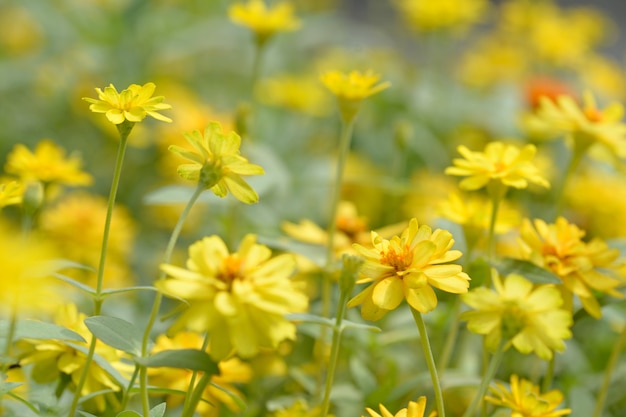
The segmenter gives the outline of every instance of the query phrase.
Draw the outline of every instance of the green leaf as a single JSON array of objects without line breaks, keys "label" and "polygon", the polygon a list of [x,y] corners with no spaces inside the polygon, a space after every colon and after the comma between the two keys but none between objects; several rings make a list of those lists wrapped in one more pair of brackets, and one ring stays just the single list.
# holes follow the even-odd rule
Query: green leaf
[{"label": "green leaf", "polygon": [[127,411],[123,411],[117,414],[116,417],[141,417],[141,414],[137,413],[136,411],[128,410]]},{"label": "green leaf", "polygon": [[2,396],[6,394],[16,388],[24,384],[20,382],[12,382],[2,381],[4,382],[0,382],[0,396]]},{"label": "green leaf", "polygon": [[69,277],[60,273],[54,273],[53,276],[69,284],[69,285],[73,286],[86,293],[91,295],[92,297],[96,295],[97,294],[96,290],[88,286]]},{"label": "green leaf", "polygon": [[242,398],[230,390],[227,389],[215,383],[211,382],[209,384],[219,390],[227,394],[237,405],[240,411],[240,413],[245,412],[247,409],[247,405]]},{"label": "green leaf", "polygon": [[122,319],[114,317],[102,316],[87,317],[84,322],[93,335],[106,344],[115,348],[136,356],[141,355],[141,348],[142,342],[140,338],[143,332],[133,324]]},{"label": "green leaf", "polygon": [[158,288],[151,286],[135,286],[133,287],[127,287],[119,289],[110,289],[104,290],[101,292],[102,296],[105,296],[117,294],[128,292],[143,291],[151,291],[158,292]]},{"label": "green leaf", "polygon": [[538,284],[561,284],[561,281],[558,276],[545,269],[538,266],[528,261],[511,258],[505,258],[500,261],[494,262],[494,266],[503,277],[510,274],[517,274],[522,276],[532,282]]},{"label": "green leaf", "polygon": [[340,332],[341,330],[342,332],[346,329],[355,328],[353,329],[358,329],[367,330],[375,332],[381,332],[380,328],[376,326],[366,324],[353,322],[348,320],[343,320],[341,324]]},{"label": "green leaf", "polygon": [[[95,353],[93,357],[93,361],[112,377],[117,383],[120,387],[124,387],[128,381],[121,375],[119,371],[114,368],[107,360],[97,353]],[[88,349],[87,347],[75,344],[74,342],[69,341],[65,343],[65,344],[87,355],[88,353]],[[103,390],[92,393],[87,396],[82,396],[80,401],[83,401],[94,396],[101,395],[110,392],[114,392],[110,389],[106,389],[108,390]]]},{"label": "green leaf", "polygon": [[166,409],[166,403],[164,402],[157,405],[153,408],[151,409],[149,413],[149,417],[163,417],[165,413]]},{"label": "green leaf", "polygon": [[186,369],[203,372],[214,375],[219,373],[218,365],[210,357],[205,351],[194,349],[178,349],[174,350],[164,350],[144,358],[135,358],[136,362],[141,365],[151,368],[160,367],[167,367],[181,369]]},{"label": "green leaf", "polygon": [[[17,320],[14,338],[15,340],[22,339],[51,340],[61,340],[81,342],[86,342],[82,336],[71,330],[55,324],[37,321],[35,320]],[[4,335],[0,337],[1,338],[7,334],[9,323],[6,321],[0,321],[0,334]]]},{"label": "green leaf", "polygon": [[302,313],[295,313],[291,314],[288,314],[284,317],[288,320],[298,322],[310,323],[317,324],[330,327],[334,327],[334,319],[331,319],[323,317],[310,314]]},{"label": "green leaf", "polygon": [[81,416],[86,417],[98,417],[94,415],[84,411],[79,410],[78,412]]}]

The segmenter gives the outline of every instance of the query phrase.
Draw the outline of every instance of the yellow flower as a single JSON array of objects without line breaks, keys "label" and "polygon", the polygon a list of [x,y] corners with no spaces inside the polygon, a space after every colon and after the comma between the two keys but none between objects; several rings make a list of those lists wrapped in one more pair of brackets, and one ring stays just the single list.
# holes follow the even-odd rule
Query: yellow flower
[{"label": "yellow flower", "polygon": [[[320,405],[310,408],[305,401],[300,399],[296,401],[287,408],[280,409],[270,414],[270,417],[322,417],[322,413]],[[328,417],[336,417],[333,415],[328,413]]]},{"label": "yellow flower", "polygon": [[102,90],[98,88],[95,89],[98,94],[98,99],[85,97],[84,100],[90,103],[89,109],[93,112],[98,113],[104,113],[109,121],[117,126],[125,121],[134,123],[142,121],[146,116],[150,116],[158,120],[171,123],[171,119],[160,114],[159,111],[170,109],[171,105],[163,103],[165,97],[161,96],[152,97],[156,87],[154,83],[147,83],[142,86],[136,84],[132,84],[126,89],[119,93],[112,84]]},{"label": "yellow flower", "polygon": [[23,196],[24,190],[24,186],[20,182],[14,181],[0,180],[0,208],[11,205],[21,204]]},{"label": "yellow flower", "polygon": [[485,400],[497,405],[511,409],[511,417],[558,417],[570,414],[572,410],[568,409],[557,410],[563,399],[563,394],[557,390],[552,390],[544,394],[540,394],[539,387],[525,379],[521,379],[516,375],[512,375],[510,381],[510,389],[500,382],[496,382],[496,387],[491,386],[491,390],[494,396],[486,396]]},{"label": "yellow flower", "polygon": [[[370,408],[365,408],[371,417],[424,417],[426,406],[426,398],[427,397],[423,396],[418,398],[417,402],[409,401],[408,407],[400,410],[394,415],[393,413],[389,412],[387,408],[383,404],[379,404],[380,414],[377,412]],[[436,411],[432,411],[427,417],[436,417],[437,413]]]},{"label": "yellow flower", "polygon": [[248,0],[248,3],[237,3],[232,5],[229,9],[228,13],[230,18],[233,22],[247,27],[256,34],[258,42],[262,44],[274,34],[280,32],[292,31],[297,30],[300,26],[300,21],[294,16],[292,3],[287,1],[277,4],[269,9],[263,0]]},{"label": "yellow flower", "polygon": [[94,181],[91,175],[81,170],[82,161],[79,155],[71,154],[66,158],[64,149],[56,145],[52,140],[44,139],[38,143],[33,153],[24,144],[16,144],[7,157],[5,168],[6,173],[14,175],[20,178],[23,182],[32,181],[40,181],[44,183],[52,183],[69,185],[74,186],[89,185]]},{"label": "yellow flower", "polygon": [[285,314],[305,311],[309,300],[290,279],[295,267],[295,259],[290,255],[284,254],[273,257],[270,248],[256,243],[256,235],[249,234],[242,241],[236,253],[230,253],[221,238],[217,236],[207,237],[189,246],[189,258],[185,268],[165,264],[160,267],[169,277],[155,284],[166,295],[181,298],[189,302],[189,306],[174,325],[174,329],[185,328],[198,332],[208,331],[211,336],[210,353],[217,360],[223,359],[233,352],[246,359],[255,356],[261,347],[276,348],[281,341],[295,338],[295,325],[284,318]]},{"label": "yellow flower", "polygon": [[485,343],[490,350],[496,351],[501,342],[505,343],[504,348],[508,348],[511,344],[520,352],[526,354],[534,352],[540,357],[547,360],[553,357],[553,350],[562,351],[566,348],[563,340],[572,337],[570,329],[573,322],[572,313],[560,308],[564,302],[558,289],[551,285],[542,285],[534,287],[532,283],[520,275],[510,274],[502,284],[498,274],[494,273],[493,281],[495,290],[482,287],[477,288],[462,296],[464,302],[474,309],[461,314],[461,320],[468,320],[468,330],[486,336]]},{"label": "yellow flower", "polygon": [[[208,385],[203,394],[203,401],[199,403],[196,411],[203,417],[215,417],[219,414],[222,403],[232,412],[237,412],[241,411],[236,401],[222,389],[227,390],[242,398],[242,393],[238,391],[234,384],[247,383],[252,379],[252,370],[250,366],[237,358],[232,358],[218,363],[219,375],[211,376],[211,384]],[[188,390],[194,372],[184,369],[160,368],[149,368],[150,383],[155,386],[184,392]],[[162,334],[157,337],[152,353],[168,350],[187,349],[200,349],[204,338],[198,333],[184,331],[176,333],[172,338]],[[166,397],[168,409],[183,403],[184,396],[172,394]]]},{"label": "yellow flower", "polygon": [[[443,201],[438,205],[439,211],[442,217],[464,226],[477,232],[488,230],[490,220],[492,203],[487,198],[475,194],[467,195],[463,195],[457,192],[453,192],[449,194],[448,199]],[[518,226],[521,221],[521,217],[519,209],[511,206],[510,204],[502,204],[498,210],[494,233],[503,234]]]},{"label": "yellow flower", "polygon": [[395,236],[390,240],[383,239],[375,232],[371,232],[374,249],[369,249],[357,244],[353,246],[366,260],[360,271],[360,279],[357,283],[373,283],[349,301],[348,308],[362,304],[361,313],[366,320],[378,320],[392,310],[396,309],[405,297],[410,306],[421,313],[427,313],[437,306],[437,297],[432,287],[448,292],[457,294],[467,292],[470,278],[463,272],[461,266],[448,263],[460,258],[463,254],[457,250],[451,250],[454,240],[448,231],[438,229],[433,232],[430,227],[425,225],[419,226],[416,219],[412,219],[407,229],[399,236]]},{"label": "yellow flower", "polygon": [[[21,350],[20,359],[20,365],[32,365],[32,378],[39,383],[47,383],[60,380],[60,378],[68,378],[69,388],[74,389],[78,383],[84,368],[86,353],[62,342],[54,340],[37,340],[25,339],[18,341],[17,346]],[[122,374],[128,376],[132,368],[120,360],[125,357],[124,353],[98,341],[96,345],[95,353],[111,365],[114,370],[121,373],[116,376],[111,374],[95,361],[91,362],[89,372],[81,393],[82,397],[106,389],[116,392],[122,391],[121,383],[118,379]],[[77,333],[87,340],[92,337],[90,332],[84,323],[87,316],[79,312],[74,304],[63,305],[57,312],[54,323]],[[106,396],[99,395],[92,398],[89,402],[99,413],[106,408]],[[73,342],[87,350],[88,346],[85,342]]]},{"label": "yellow flower", "polygon": [[201,183],[219,197],[225,197],[229,191],[239,200],[247,204],[257,203],[258,199],[257,193],[242,179],[241,175],[259,175],[264,174],[263,168],[257,165],[249,163],[247,159],[240,155],[241,138],[234,131],[224,134],[221,125],[216,122],[211,122],[205,129],[204,135],[197,130],[185,134],[185,138],[194,148],[196,153],[179,146],[171,145],[169,150],[194,163],[178,166],[178,173],[182,178]]},{"label": "yellow flower", "polygon": [[489,3],[484,0],[439,0],[435,1],[423,0],[396,0],[395,3],[400,13],[410,26],[418,31],[429,32],[439,30],[462,30],[481,20]]},{"label": "yellow flower", "polygon": [[286,75],[279,76],[262,80],[256,90],[256,95],[261,102],[270,105],[289,109],[314,116],[323,116],[328,114],[330,107],[328,101],[328,97],[315,79],[306,76]]},{"label": "yellow flower", "polygon": [[534,227],[530,220],[526,219],[522,223],[520,240],[522,257],[552,272],[560,278],[563,284],[565,294],[570,300],[573,294],[578,296],[585,310],[593,317],[600,318],[602,313],[594,294],[595,290],[620,298],[624,296],[615,289],[624,283],[619,279],[609,275],[604,271],[617,271],[619,267],[615,262],[619,256],[619,251],[608,247],[606,243],[599,238],[595,238],[588,242],[581,241],[586,232],[569,223],[564,217],[559,217],[554,224],[548,224],[540,219],[534,219]]},{"label": "yellow flower", "polygon": [[352,120],[358,111],[359,106],[362,100],[383,90],[390,86],[389,82],[378,83],[381,76],[371,71],[364,73],[356,71],[352,71],[346,74],[339,71],[328,71],[320,76],[322,83],[338,98],[340,110],[343,119],[347,121]]},{"label": "yellow flower", "polygon": [[579,105],[573,97],[566,95],[562,95],[553,100],[546,98],[541,98],[539,108],[532,114],[525,116],[523,122],[528,130],[532,133],[544,136],[554,136],[560,134],[566,134],[568,139],[573,141],[574,148],[583,151],[595,143],[602,144],[618,157],[626,157],[626,125],[622,121],[624,114],[624,108],[620,103],[614,102],[603,109],[599,109],[593,96],[590,92],[585,92],[583,96],[583,106]]},{"label": "yellow flower", "polygon": [[529,182],[548,188],[549,182],[539,174],[538,168],[531,162],[536,152],[536,146],[529,144],[520,149],[513,145],[506,145],[501,142],[489,142],[486,147],[484,152],[474,152],[462,145],[457,148],[464,159],[458,158],[453,160],[454,166],[446,168],[445,173],[449,175],[466,176],[460,183],[461,188],[467,190],[476,190],[486,186],[491,183],[500,183],[505,186],[521,189],[527,187]]}]

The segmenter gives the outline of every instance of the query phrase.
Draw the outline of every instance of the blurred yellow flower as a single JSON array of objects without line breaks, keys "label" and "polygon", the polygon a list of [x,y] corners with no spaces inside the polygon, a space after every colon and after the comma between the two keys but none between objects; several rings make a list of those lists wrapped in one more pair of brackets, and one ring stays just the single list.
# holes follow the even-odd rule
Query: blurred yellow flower
[{"label": "blurred yellow flower", "polygon": [[[489,228],[492,202],[484,196],[473,194],[467,195],[456,192],[451,192],[446,200],[441,201],[438,206],[439,212],[442,217],[467,228],[485,232]],[[516,227],[521,223],[521,216],[520,209],[512,206],[503,202],[498,211],[495,226],[495,233],[500,234],[504,234]]]},{"label": "blurred yellow flower", "polygon": [[210,122],[206,128],[203,135],[198,129],[184,135],[187,140],[194,148],[195,152],[173,144],[169,147],[170,151],[194,163],[184,164],[178,167],[178,172],[180,176],[188,180],[201,183],[219,197],[225,197],[229,192],[243,203],[250,204],[258,202],[258,194],[242,179],[241,175],[259,175],[264,174],[263,168],[258,165],[249,163],[247,159],[240,155],[241,138],[234,131],[224,134],[221,125],[217,122]]},{"label": "blurred yellow flower", "polygon": [[624,114],[624,107],[619,103],[613,102],[604,109],[599,109],[591,92],[586,91],[583,96],[583,106],[579,105],[573,97],[566,95],[559,96],[555,101],[545,98],[541,98],[539,108],[533,113],[525,116],[523,122],[527,130],[532,133],[544,136],[555,136],[559,134],[565,134],[573,143],[574,147],[582,152],[595,143],[600,143],[610,150],[613,154],[619,157],[626,157],[626,125],[622,121]]},{"label": "blurred yellow flower", "polygon": [[64,149],[55,144],[52,140],[44,139],[37,144],[33,152],[22,144],[16,144],[13,149],[7,156],[7,161],[5,165],[5,169],[6,173],[19,177],[23,182],[34,181],[40,181],[46,184],[54,183],[75,186],[90,185],[93,181],[92,176],[81,169],[82,161],[79,155],[75,154],[71,154],[66,157]]},{"label": "blurred yellow flower", "polygon": [[119,93],[112,84],[102,90],[98,88],[95,89],[98,94],[98,99],[85,97],[84,100],[90,103],[89,109],[93,112],[98,113],[104,113],[109,121],[117,126],[125,121],[134,123],[142,121],[146,116],[150,116],[158,120],[166,122],[172,122],[171,119],[160,114],[159,111],[170,109],[171,105],[163,103],[165,97],[161,96],[152,97],[156,87],[154,83],[147,83],[142,86],[136,84],[132,84],[126,89]]},{"label": "blurred yellow flower", "polygon": [[[426,398],[427,397],[423,396],[418,398],[417,402],[413,401],[409,401],[408,407],[403,409],[399,410],[395,415],[389,411],[383,404],[379,404],[380,414],[372,409],[370,408],[365,408],[371,417],[424,417],[425,413],[426,405]],[[427,417],[436,417],[437,413],[436,411],[432,411]]]},{"label": "blurred yellow flower", "polygon": [[572,313],[561,308],[563,301],[559,290],[554,285],[541,285],[534,287],[532,283],[520,275],[510,274],[502,284],[498,274],[494,271],[493,282],[496,291],[483,287],[477,288],[462,296],[463,301],[473,309],[462,313],[460,317],[468,322],[468,329],[474,333],[485,335],[485,343],[488,349],[496,351],[501,342],[506,350],[511,344],[521,353],[528,354],[534,351],[540,358],[548,360],[552,358],[553,350],[561,351],[565,349],[564,339],[572,338],[570,328],[573,323]]},{"label": "blurred yellow flower", "polygon": [[491,386],[491,391],[494,396],[485,396],[486,400],[498,406],[505,407],[511,410],[511,417],[558,417],[571,414],[572,409],[557,409],[563,401],[563,394],[557,390],[552,390],[546,393],[541,394],[538,387],[531,382],[514,374],[510,379],[510,389],[500,382],[496,382],[496,387]]},{"label": "blurred yellow flower", "polygon": [[214,235],[190,245],[186,268],[165,264],[160,267],[169,277],[154,284],[166,295],[181,298],[189,302],[189,307],[182,314],[174,326],[174,331],[183,327],[198,332],[208,331],[212,336],[210,340],[210,355],[217,360],[221,360],[234,353],[244,358],[254,357],[262,347],[276,348],[281,341],[295,338],[295,325],[284,318],[285,314],[305,311],[308,305],[308,299],[290,279],[295,267],[295,259],[290,255],[284,254],[273,257],[270,248],[256,243],[256,235],[248,234],[242,241],[237,252],[230,253],[221,238]]},{"label": "blurred yellow flower", "polygon": [[[252,379],[252,370],[250,366],[237,358],[232,358],[218,363],[219,374],[211,377],[211,382],[204,391],[203,398],[196,409],[197,413],[203,417],[216,417],[220,414],[221,405],[225,405],[232,413],[241,411],[237,403],[224,389],[241,398],[243,395],[234,384],[247,383]],[[153,386],[187,392],[194,372],[184,369],[159,368],[149,368],[150,382]],[[157,337],[152,353],[168,350],[187,349],[200,349],[203,343],[203,337],[198,333],[183,331],[176,333],[172,338],[162,334]],[[177,394],[169,394],[166,398],[168,409],[175,407],[183,402],[185,397]]]},{"label": "blurred yellow flower", "polygon": [[323,116],[328,114],[330,107],[327,96],[316,80],[307,76],[287,75],[284,75],[262,80],[256,89],[256,95],[261,102],[268,105],[281,107],[313,116]]},{"label": "blurred yellow flower", "polygon": [[371,233],[374,249],[369,249],[357,244],[353,246],[359,254],[365,257],[365,262],[361,268],[359,283],[373,283],[349,301],[348,308],[362,304],[361,313],[366,320],[379,320],[392,310],[396,309],[405,298],[410,306],[421,313],[427,313],[437,306],[437,297],[432,287],[455,294],[468,292],[470,278],[459,265],[448,263],[460,258],[463,254],[457,250],[451,250],[454,240],[448,231],[438,229],[433,232],[428,225],[419,226],[416,219],[411,219],[408,228],[402,232],[401,236],[395,236],[388,240],[382,238],[375,232]]},{"label": "blurred yellow flower", "polygon": [[[323,417],[320,405],[310,408],[304,400],[297,400],[292,404],[288,407],[278,410],[270,414],[270,417]],[[328,417],[336,417],[331,414],[327,414]]]},{"label": "blurred yellow flower", "polygon": [[621,299],[623,295],[615,289],[625,283],[620,279],[609,275],[609,270],[617,271],[619,267],[615,262],[619,256],[619,250],[609,248],[607,244],[599,238],[595,238],[588,242],[581,241],[586,232],[569,223],[564,217],[559,217],[554,224],[548,224],[540,219],[535,219],[533,223],[528,219],[524,219],[520,233],[520,240],[522,257],[552,272],[562,280],[565,300],[571,308],[570,300],[573,294],[578,296],[585,310],[593,317],[600,318],[602,313],[594,292],[599,291]]},{"label": "blurred yellow flower", "polygon": [[435,1],[423,0],[395,0],[394,2],[400,13],[410,26],[418,31],[427,32],[442,30],[462,30],[480,21],[484,17],[488,4],[486,0],[439,0]]},{"label": "blurred yellow flower", "polygon": [[449,175],[463,176],[467,177],[460,182],[459,187],[466,190],[477,190],[491,183],[500,183],[505,186],[521,189],[527,187],[529,182],[545,187],[549,187],[548,181],[540,175],[539,171],[532,161],[536,152],[536,146],[529,144],[520,149],[514,145],[507,145],[498,141],[488,143],[484,152],[475,152],[462,145],[457,148],[458,152],[465,158],[457,158],[453,160],[454,166],[446,168],[445,173]]},{"label": "blurred yellow flower", "polygon": [[0,180],[0,208],[11,205],[21,204],[24,191],[24,186],[20,182],[8,180]]},{"label": "blurred yellow flower", "polygon": [[263,44],[269,38],[276,33],[297,30],[300,26],[300,21],[295,17],[292,2],[288,1],[280,3],[268,8],[263,0],[248,0],[248,3],[238,3],[234,4],[229,8],[228,13],[230,18],[233,22],[247,27],[255,33],[259,44]]}]

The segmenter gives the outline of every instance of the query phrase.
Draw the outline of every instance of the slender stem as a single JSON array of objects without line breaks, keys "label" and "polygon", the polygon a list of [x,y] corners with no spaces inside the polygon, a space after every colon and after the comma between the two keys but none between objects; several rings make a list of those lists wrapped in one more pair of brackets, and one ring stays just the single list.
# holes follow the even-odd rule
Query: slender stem
[{"label": "slender stem", "polygon": [[614,345],[607,363],[602,385],[596,397],[596,403],[592,417],[600,417],[602,413],[612,377],[612,372],[617,368],[617,362],[626,342],[626,325],[624,325],[620,335]]},{"label": "slender stem", "polygon": [[129,393],[133,386],[136,379],[137,379],[139,372],[139,365],[137,365],[134,370],[129,381],[127,388],[123,393],[123,396],[120,407],[121,410],[125,410],[127,406],[130,397]]},{"label": "slender stem", "polygon": [[441,386],[436,367],[425,324],[421,313],[415,309],[411,308],[412,313],[420,334],[420,340],[430,374],[435,395],[437,414],[440,417],[445,417],[445,410]]},{"label": "slender stem", "polygon": [[[198,371],[194,370],[190,379],[189,385],[188,392],[192,391],[196,384],[196,380],[198,375]],[[203,351],[207,350],[209,339],[208,333],[205,333],[205,338],[204,336],[202,347],[201,345],[201,350]],[[191,400],[190,396],[186,396],[183,406],[183,414],[190,406]],[[194,410],[196,406],[194,403]]]},{"label": "slender stem", "polygon": [[491,182],[489,185],[489,194],[492,200],[492,204],[488,235],[488,250],[487,257],[489,261],[493,260],[495,252],[495,228],[500,204],[508,188],[500,182]]},{"label": "slender stem", "polygon": [[[120,135],[120,139],[112,183],[108,201],[100,256],[97,274],[96,293],[94,297],[94,315],[100,315],[103,301],[101,297],[104,278],[104,272],[112,217],[124,159],[128,137],[134,124],[126,121],[117,127]],[[76,387],[73,399],[70,408],[69,417],[73,417],[77,409],[79,399],[88,375],[90,366],[94,356],[97,340],[94,335],[92,336],[83,369]]]},{"label": "slender stem", "polygon": [[194,389],[192,393],[188,404],[183,410],[181,417],[192,417],[196,408],[198,404],[202,398],[204,391],[210,382],[212,376],[208,373],[203,373],[203,374]]},{"label": "slender stem", "polygon": [[574,173],[577,169],[584,155],[587,148],[583,146],[579,148],[575,148],[564,175],[561,182],[556,198],[557,198],[555,218],[562,214],[564,206],[565,200],[565,191],[568,183],[572,178]]},{"label": "slender stem", "polygon": [[460,302],[460,297],[454,297],[453,303],[451,311],[452,319],[449,325],[448,330],[441,355],[438,364],[438,371],[443,372],[447,368],[455,346],[459,330]]},{"label": "slender stem", "polygon": [[[180,216],[173,230],[165,250],[163,263],[168,263],[171,259],[172,255],[181,232],[185,221],[188,216],[191,209],[205,188],[204,184],[199,183]],[[159,290],[155,296],[151,312],[146,325],[142,339],[141,353],[143,358],[148,355],[148,348],[151,332],[159,311],[163,296]],[[147,417],[149,413],[149,399],[147,370],[144,366],[140,365],[139,379],[144,415]],[[159,271],[159,279],[165,278],[165,272]]]},{"label": "slender stem", "polygon": [[543,379],[542,384],[542,392],[547,392],[550,388],[552,384],[553,376],[554,378],[555,361],[556,355],[553,355],[548,364],[546,372],[546,374]]},{"label": "slender stem", "polygon": [[471,403],[464,413],[462,417],[470,417],[474,416],[477,407],[482,402],[490,383],[494,377],[502,359],[505,351],[504,344],[501,342],[496,352],[492,357],[490,362],[477,391]]}]

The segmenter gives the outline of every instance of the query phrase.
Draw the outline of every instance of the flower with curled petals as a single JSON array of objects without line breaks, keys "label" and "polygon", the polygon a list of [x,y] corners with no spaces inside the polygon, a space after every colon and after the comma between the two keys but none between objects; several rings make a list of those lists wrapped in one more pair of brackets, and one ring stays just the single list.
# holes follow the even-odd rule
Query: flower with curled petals
[{"label": "flower with curled petals", "polygon": [[[425,413],[426,403],[426,396],[422,396],[418,398],[417,402],[413,401],[409,401],[408,407],[403,409],[399,410],[395,415],[388,410],[383,404],[379,404],[380,414],[372,409],[370,408],[365,408],[371,417],[424,417]],[[437,413],[436,411],[432,411],[427,417],[436,417]]]},{"label": "flower with curled petals", "polygon": [[390,240],[383,239],[376,232],[372,232],[373,249],[369,249],[357,244],[353,246],[359,254],[365,257],[365,262],[360,270],[360,279],[357,283],[372,283],[368,287],[349,301],[348,308],[362,304],[361,313],[366,320],[379,320],[392,310],[396,309],[405,298],[410,306],[421,313],[427,313],[437,306],[437,297],[432,287],[448,292],[459,294],[468,292],[470,278],[462,269],[460,265],[448,263],[460,258],[463,254],[457,250],[451,250],[454,240],[450,232],[440,229],[433,231],[426,225],[419,226],[416,219],[412,219],[407,227],[400,236],[395,236]]}]

